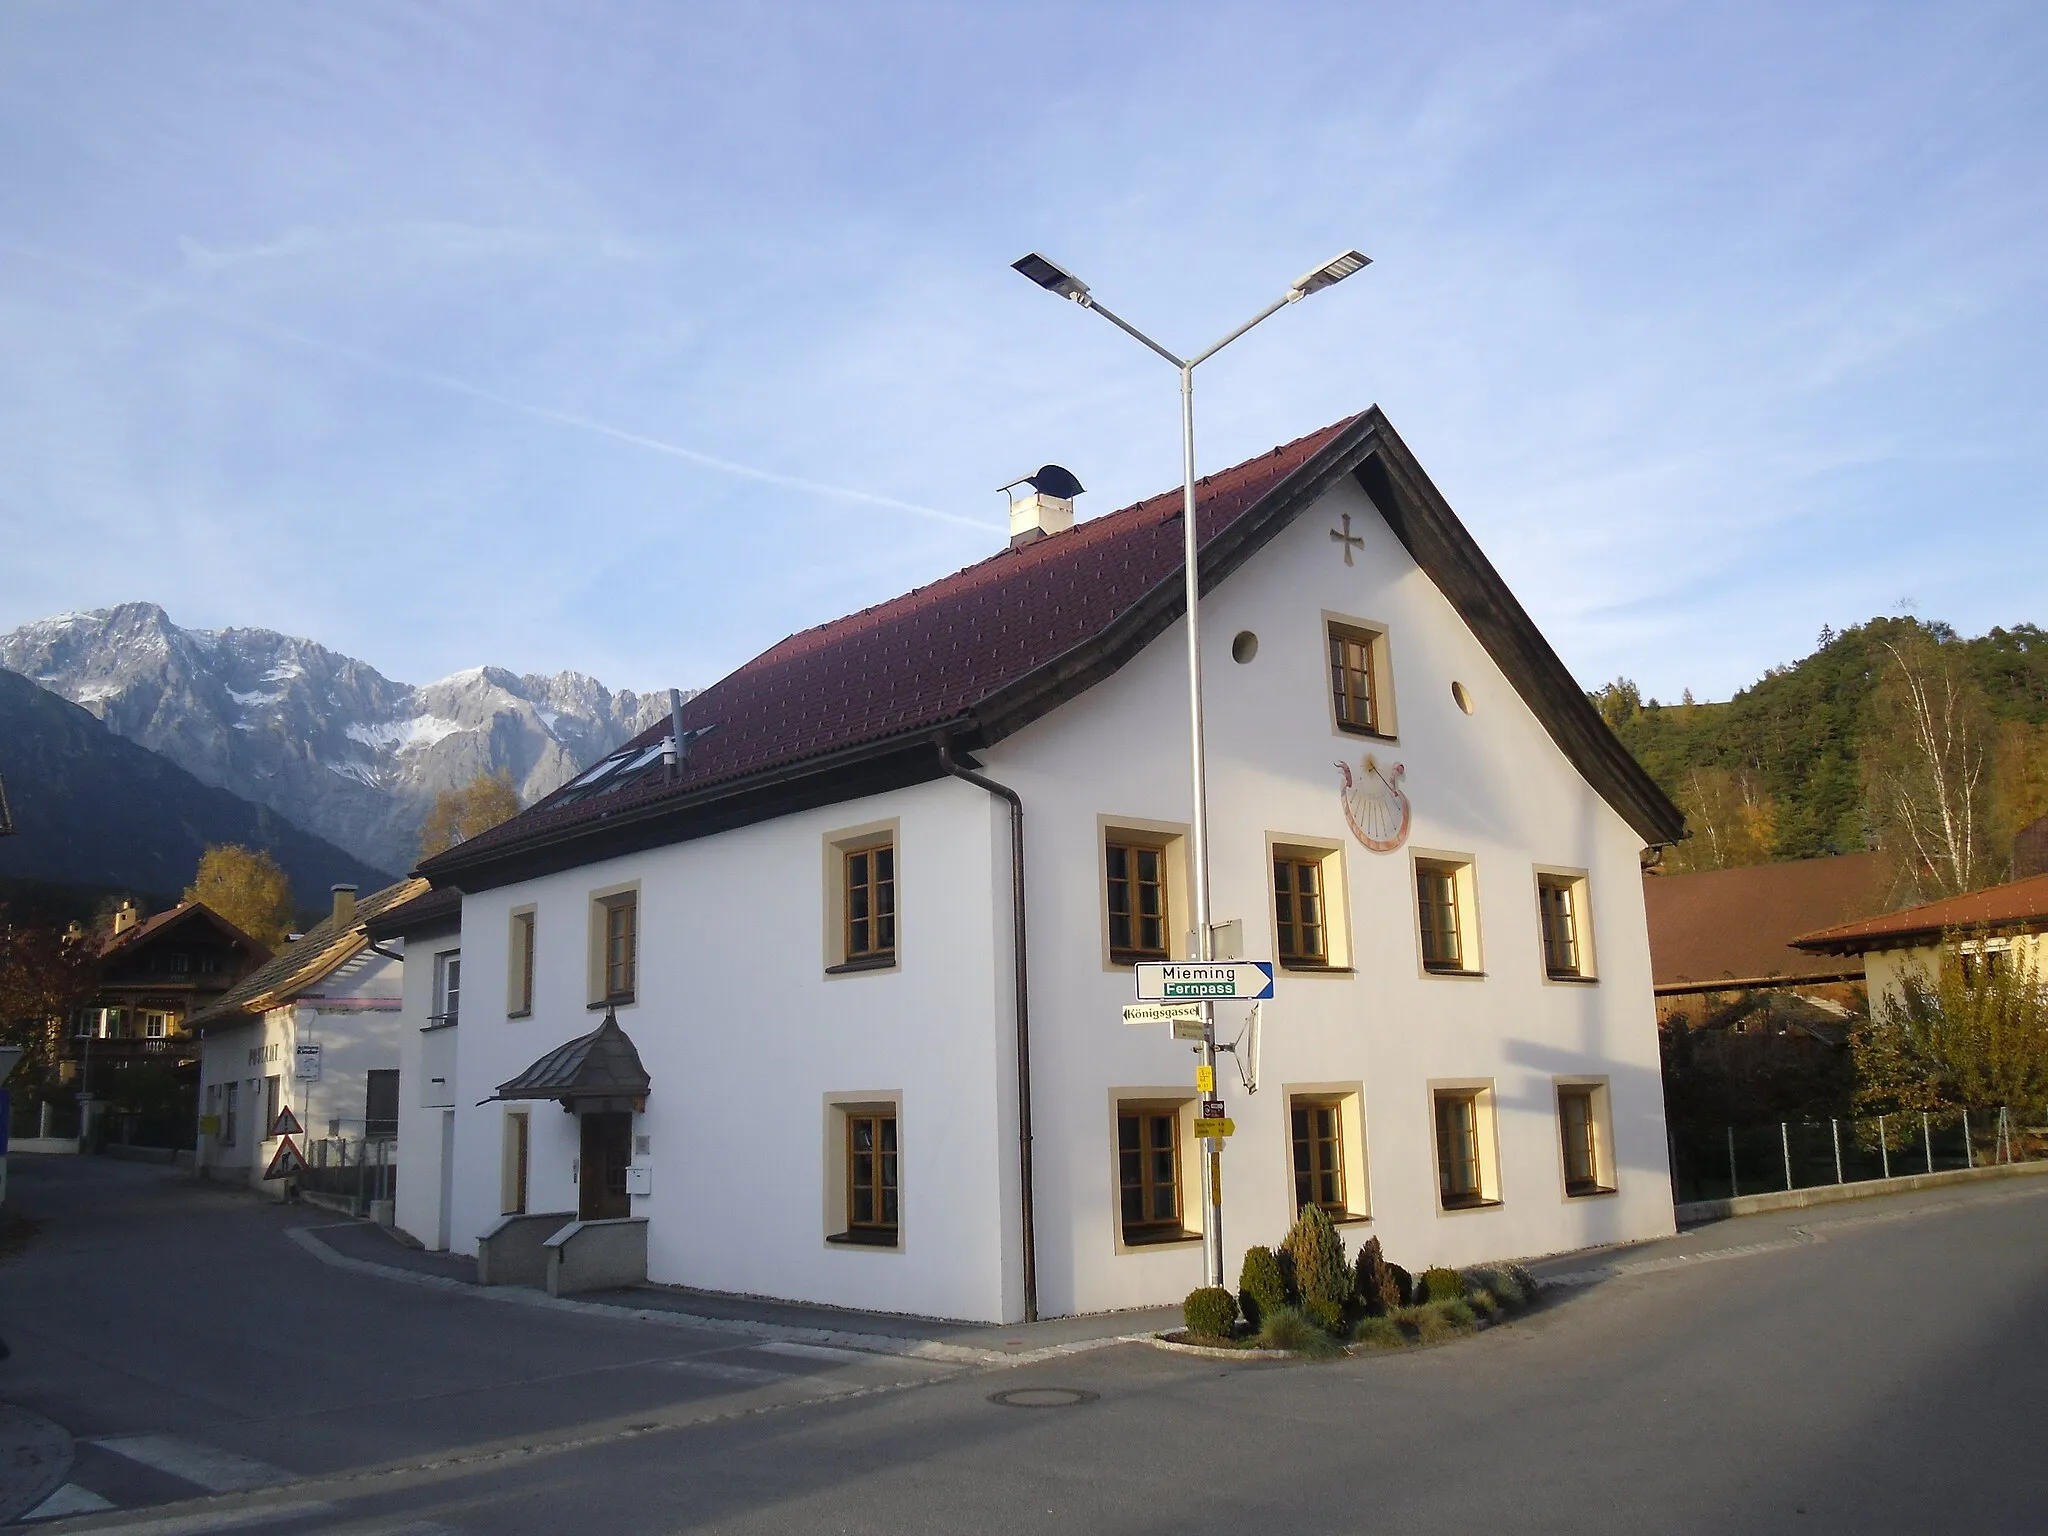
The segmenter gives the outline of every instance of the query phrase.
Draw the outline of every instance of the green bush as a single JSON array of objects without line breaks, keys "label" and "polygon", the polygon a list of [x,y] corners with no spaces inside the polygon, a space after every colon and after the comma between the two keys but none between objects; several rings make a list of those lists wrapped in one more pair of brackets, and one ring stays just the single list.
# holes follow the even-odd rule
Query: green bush
[{"label": "green bush", "polygon": [[1503,1303],[1492,1291],[1482,1285],[1470,1285],[1465,1300],[1462,1304],[1478,1314],[1490,1317],[1498,1315],[1503,1310]]},{"label": "green bush", "polygon": [[1289,1255],[1303,1310],[1322,1325],[1335,1331],[1341,1324],[1343,1310],[1351,1294],[1353,1278],[1344,1254],[1343,1243],[1327,1213],[1317,1205],[1304,1205],[1284,1244]]},{"label": "green bush", "polygon": [[1466,1332],[1476,1328],[1478,1319],[1469,1303],[1460,1299],[1431,1303],[1432,1309],[1437,1310],[1453,1332]]},{"label": "green bush", "polygon": [[1303,1301],[1302,1309],[1311,1320],[1334,1336],[1341,1337],[1344,1326],[1344,1310],[1341,1304],[1321,1296]]},{"label": "green bush", "polygon": [[1200,1288],[1188,1294],[1183,1303],[1184,1321],[1189,1334],[1211,1338],[1227,1338],[1232,1335],[1238,1316],[1238,1304],[1228,1289],[1219,1286]]},{"label": "green bush", "polygon": [[1379,1350],[1405,1348],[1409,1342],[1408,1335],[1390,1315],[1373,1315],[1362,1318],[1353,1330],[1352,1339],[1360,1347]]},{"label": "green bush", "polygon": [[1422,1300],[1429,1302],[1463,1300],[1466,1288],[1464,1278],[1457,1270],[1442,1266],[1433,1266],[1420,1277],[1420,1295]]},{"label": "green bush", "polygon": [[1401,1288],[1393,1269],[1385,1260],[1380,1240],[1373,1236],[1362,1245],[1354,1270],[1353,1285],[1353,1299],[1358,1308],[1368,1316],[1382,1316],[1402,1306]]},{"label": "green bush", "polygon": [[1467,1269],[1464,1273],[1470,1292],[1486,1291],[1506,1309],[1515,1310],[1527,1305],[1535,1293],[1534,1281],[1521,1266],[1509,1264],[1490,1264]]},{"label": "green bush", "polygon": [[1394,1279],[1399,1298],[1398,1306],[1407,1307],[1415,1301],[1413,1276],[1399,1264],[1388,1263],[1388,1269]]},{"label": "green bush", "polygon": [[1238,1300],[1247,1324],[1256,1331],[1265,1317],[1288,1303],[1287,1285],[1279,1262],[1271,1248],[1255,1246],[1247,1250],[1241,1268]]},{"label": "green bush", "polygon": [[1285,1350],[1310,1358],[1326,1358],[1341,1353],[1341,1348],[1328,1333],[1301,1310],[1290,1306],[1281,1306],[1268,1314],[1255,1342],[1262,1348]]}]

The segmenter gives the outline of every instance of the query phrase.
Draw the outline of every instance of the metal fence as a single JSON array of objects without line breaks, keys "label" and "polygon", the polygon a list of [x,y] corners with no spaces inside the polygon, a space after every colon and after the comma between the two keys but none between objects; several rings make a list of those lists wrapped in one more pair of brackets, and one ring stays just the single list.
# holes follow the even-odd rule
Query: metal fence
[{"label": "metal fence", "polygon": [[2048,1157],[2048,1143],[2039,1129],[2024,1129],[2007,1109],[1989,1108],[1740,1126],[1672,1124],[1669,1128],[1674,1198],[1680,1204],[1803,1188],[1895,1178]]},{"label": "metal fence", "polygon": [[398,1172],[396,1139],[392,1137],[334,1137],[309,1140],[302,1151],[308,1167],[295,1178],[300,1189],[348,1201],[353,1215],[368,1215],[371,1202],[394,1198]]}]

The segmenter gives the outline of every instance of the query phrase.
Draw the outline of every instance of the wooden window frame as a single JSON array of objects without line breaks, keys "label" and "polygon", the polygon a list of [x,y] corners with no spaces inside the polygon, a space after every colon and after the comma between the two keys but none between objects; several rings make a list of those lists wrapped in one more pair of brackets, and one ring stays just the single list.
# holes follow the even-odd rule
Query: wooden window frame
[{"label": "wooden window frame", "polygon": [[[1322,615],[1322,651],[1323,687],[1332,728],[1337,734],[1391,742],[1397,739],[1387,626],[1357,617],[1325,611]],[[1363,704],[1357,684],[1363,680]]]},{"label": "wooden window frame", "polygon": [[[901,1148],[898,1117],[891,1110],[852,1110],[844,1113],[847,1201],[845,1217],[847,1240],[894,1246],[900,1234],[901,1170]],[[867,1197],[869,1214],[864,1220],[860,1214],[862,1196]],[[869,1133],[870,1143],[864,1150],[859,1139],[863,1130]],[[861,1177],[862,1159],[867,1161],[868,1177]],[[893,1201],[896,1209],[890,1214],[889,1203]]]},{"label": "wooden window frame", "polygon": [[[894,972],[901,968],[903,937],[903,845],[899,820],[892,819],[824,833],[822,844],[823,971],[827,977]],[[890,869],[887,881],[889,933],[887,945],[876,944],[874,895],[876,889],[874,854],[886,850]],[[869,874],[864,886],[869,895],[867,946],[857,949],[859,916],[855,913],[854,878],[856,859],[867,857]]]},{"label": "wooden window frame", "polygon": [[[1268,833],[1266,843],[1272,952],[1279,966],[1298,975],[1349,975],[1352,958],[1345,858],[1341,842]],[[1320,916],[1320,951],[1302,948],[1299,932],[1299,893],[1290,888],[1303,867],[1313,868]],[[1283,867],[1290,873],[1283,881]]]},{"label": "wooden window frame", "polygon": [[[1116,1168],[1116,1220],[1120,1248],[1146,1248],[1200,1238],[1187,1224],[1187,1161],[1183,1152],[1189,1137],[1183,1124],[1187,1106],[1184,1101],[1147,1099],[1120,1099],[1115,1103],[1113,1152]],[[1133,1187],[1138,1191],[1141,1211],[1151,1212],[1160,1183],[1153,1160],[1163,1152],[1171,1159],[1173,1211],[1170,1217],[1143,1216],[1134,1224],[1124,1212],[1124,1194]],[[1138,1145],[1128,1150],[1124,1144],[1125,1121],[1133,1122]],[[1153,1137],[1161,1125],[1169,1126],[1170,1144],[1162,1149]],[[1135,1156],[1136,1185],[1130,1179],[1126,1156]]]},{"label": "wooden window frame", "polygon": [[841,850],[843,924],[841,950],[844,965],[861,967],[893,965],[896,957],[896,907],[897,869],[896,844],[891,838]]},{"label": "wooden window frame", "polygon": [[[1616,1194],[1609,1084],[1606,1079],[1554,1079],[1561,1178],[1566,1199],[1579,1199]],[[1584,1121],[1576,1124],[1567,1103],[1583,1105]],[[1583,1153],[1583,1171],[1575,1171],[1575,1152]]]},{"label": "wooden window frame", "polygon": [[461,953],[459,949],[439,951],[434,954],[434,1010],[430,1017],[432,1021],[447,1024],[458,1023],[461,988]]},{"label": "wooden window frame", "polygon": [[[1288,1097],[1290,1165],[1295,1187],[1293,1207],[1297,1213],[1313,1203],[1336,1221],[1350,1218],[1348,1194],[1344,1128],[1344,1100],[1333,1096],[1302,1094]],[[1327,1130],[1317,1125],[1316,1116],[1329,1116]],[[1330,1192],[1327,1181],[1334,1181],[1334,1192]]]},{"label": "wooden window frame", "polygon": [[[1545,982],[1578,986],[1598,980],[1590,908],[1589,882],[1586,870],[1536,865],[1534,872],[1539,955]],[[1554,905],[1561,897],[1569,927],[1570,965],[1560,965],[1553,930],[1555,916]]]},{"label": "wooden window frame", "polygon": [[[1502,1204],[1499,1189],[1496,1110],[1492,1083],[1464,1080],[1429,1083],[1432,1166],[1435,1177],[1438,1209],[1443,1214],[1498,1208]],[[1467,1110],[1465,1126],[1447,1127],[1445,1109],[1452,1105],[1463,1105]],[[1469,1159],[1448,1144],[1455,1133],[1469,1144]],[[1469,1171],[1469,1184],[1463,1177]]]},{"label": "wooden window frame", "polygon": [[501,1178],[500,1203],[502,1215],[521,1215],[529,1213],[530,1200],[531,1138],[532,1132],[530,1111],[523,1109],[506,1109],[501,1120]]},{"label": "wooden window frame", "polygon": [[[905,1176],[902,1095],[897,1091],[850,1094],[833,1093],[825,1095],[824,1243],[835,1252],[901,1253],[905,1251]],[[871,1221],[857,1221],[856,1158],[865,1154],[875,1159],[870,1191],[876,1200]],[[884,1156],[894,1160],[895,1223],[880,1220]],[[871,1153],[862,1154],[854,1144],[861,1124],[877,1125],[876,1146]],[[884,1122],[893,1129],[894,1151],[883,1151],[880,1127]]]},{"label": "wooden window frame", "polygon": [[507,1019],[530,1018],[533,1009],[536,959],[535,948],[537,937],[537,908],[529,906],[509,913]]},{"label": "wooden window frame", "polygon": [[[1415,905],[1415,930],[1420,971],[1427,976],[1479,977],[1484,975],[1480,951],[1476,867],[1469,855],[1441,850],[1413,849],[1409,884]],[[1441,905],[1425,889],[1425,881],[1437,883],[1448,892],[1455,956],[1447,958],[1442,954],[1442,927],[1432,923],[1432,913],[1441,911]],[[1432,954],[1433,927],[1437,940],[1437,953]]]},{"label": "wooden window frame", "polygon": [[[1123,965],[1170,960],[1173,956],[1173,906],[1167,843],[1128,833],[1106,836],[1103,845],[1104,893],[1109,953],[1113,964]],[[1157,923],[1159,943],[1155,946],[1143,943],[1140,924]],[[1155,916],[1143,911],[1142,898],[1147,889],[1156,892],[1158,910]],[[1154,863],[1153,879],[1146,881],[1139,867],[1148,856]],[[1120,916],[1127,925],[1125,945],[1116,943],[1116,926]],[[1117,911],[1117,889],[1125,886],[1125,912]]]},{"label": "wooden window frame", "polygon": [[[594,1011],[635,1005],[639,995],[640,885],[637,881],[590,892],[589,901],[589,1008]],[[615,913],[629,912],[625,969],[627,986],[622,990],[613,985],[616,967],[612,964]]]}]

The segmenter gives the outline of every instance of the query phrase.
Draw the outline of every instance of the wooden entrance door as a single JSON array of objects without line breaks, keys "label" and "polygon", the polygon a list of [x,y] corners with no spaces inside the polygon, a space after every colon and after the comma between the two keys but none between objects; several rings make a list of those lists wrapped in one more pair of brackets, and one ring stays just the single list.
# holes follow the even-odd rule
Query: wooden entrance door
[{"label": "wooden entrance door", "polygon": [[624,1218],[631,1214],[625,1174],[631,1159],[631,1113],[622,1112],[586,1112],[580,1115],[581,1146],[578,1217],[585,1220]]}]

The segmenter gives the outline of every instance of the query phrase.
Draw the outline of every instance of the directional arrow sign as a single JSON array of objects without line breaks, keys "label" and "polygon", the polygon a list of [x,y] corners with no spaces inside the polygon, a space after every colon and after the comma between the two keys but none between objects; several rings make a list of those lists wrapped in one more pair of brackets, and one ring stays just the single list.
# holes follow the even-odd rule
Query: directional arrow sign
[{"label": "directional arrow sign", "polygon": [[1235,1127],[1234,1120],[1227,1118],[1198,1119],[1195,1123],[1194,1132],[1197,1138],[1204,1139],[1226,1138],[1234,1134]]},{"label": "directional arrow sign", "polygon": [[1163,1002],[1203,999],[1244,1000],[1270,999],[1273,995],[1274,974],[1271,962],[1232,961],[1222,962],[1139,963],[1135,968],[1139,1000]]},{"label": "directional arrow sign", "polygon": [[263,1176],[267,1180],[289,1177],[306,1171],[307,1164],[292,1139],[287,1135],[281,1141]]}]

